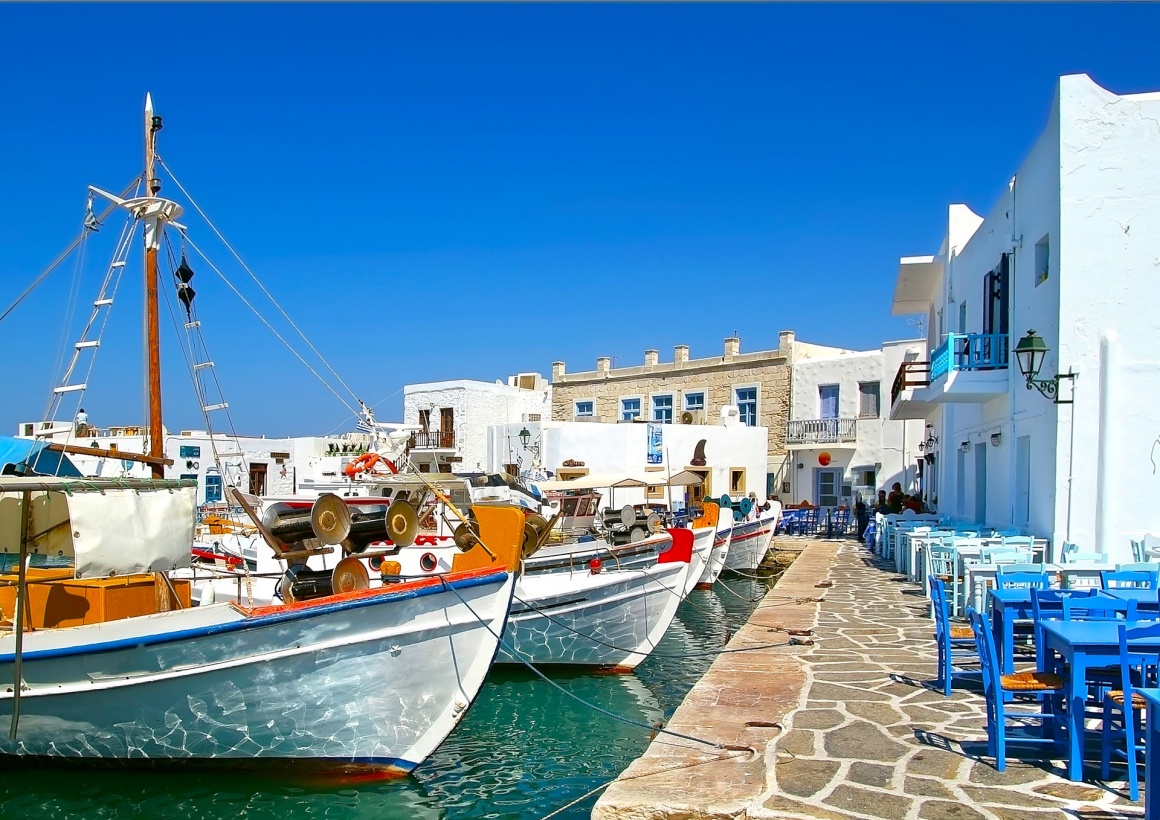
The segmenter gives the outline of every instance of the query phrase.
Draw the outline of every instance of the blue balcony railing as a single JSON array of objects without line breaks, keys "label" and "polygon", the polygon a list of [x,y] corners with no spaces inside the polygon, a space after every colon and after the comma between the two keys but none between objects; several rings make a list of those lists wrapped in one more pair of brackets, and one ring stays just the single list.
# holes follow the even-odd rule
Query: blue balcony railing
[{"label": "blue balcony railing", "polygon": [[945,375],[951,370],[983,370],[1004,369],[1008,368],[1008,334],[960,334],[950,333],[946,339],[931,355],[931,382]]}]

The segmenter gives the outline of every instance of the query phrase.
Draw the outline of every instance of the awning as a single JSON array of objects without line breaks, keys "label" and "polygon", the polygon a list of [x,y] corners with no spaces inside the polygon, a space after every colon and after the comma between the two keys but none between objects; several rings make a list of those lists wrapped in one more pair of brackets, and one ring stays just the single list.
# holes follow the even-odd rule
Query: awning
[{"label": "awning", "polygon": [[927,313],[936,297],[942,276],[942,261],[933,256],[901,257],[892,306],[892,315],[904,315],[918,313]]},{"label": "awning", "polygon": [[702,483],[703,479],[698,475],[690,471],[682,471],[671,476],[661,471],[650,473],[602,473],[590,474],[566,481],[537,481],[532,484],[542,492],[553,491],[658,486],[685,486]]},{"label": "awning", "polygon": [[6,475],[19,474],[33,474],[77,478],[83,475],[66,455],[46,449],[48,445],[47,441],[7,437],[0,437],[0,474]]}]

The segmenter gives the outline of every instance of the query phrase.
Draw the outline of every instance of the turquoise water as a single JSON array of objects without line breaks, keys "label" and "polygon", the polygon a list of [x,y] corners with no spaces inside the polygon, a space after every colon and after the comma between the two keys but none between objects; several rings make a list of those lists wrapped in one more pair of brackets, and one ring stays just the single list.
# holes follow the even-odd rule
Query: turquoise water
[{"label": "turquoise water", "polygon": [[[34,770],[6,771],[0,779],[0,817],[166,818],[170,820],[201,818],[445,818],[541,818],[614,778],[648,746],[650,731],[615,720],[583,706],[521,667],[497,666],[462,724],[434,755],[411,776],[402,780],[339,788],[259,778],[248,772],[185,773],[140,771]],[[668,718],[715,658],[712,654],[748,616],[767,582],[727,577],[712,590],[693,592],[655,653],[632,674],[606,675],[548,669],[546,674],[562,688],[606,710],[650,725]],[[598,795],[592,795],[556,817],[587,818]]]}]

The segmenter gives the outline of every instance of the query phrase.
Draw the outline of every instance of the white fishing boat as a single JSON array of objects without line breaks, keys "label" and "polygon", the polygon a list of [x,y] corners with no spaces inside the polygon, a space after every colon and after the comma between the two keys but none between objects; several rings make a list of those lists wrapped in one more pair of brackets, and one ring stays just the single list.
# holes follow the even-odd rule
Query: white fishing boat
[{"label": "white fishing boat", "polygon": [[[150,447],[144,455],[57,443],[48,449],[116,457],[151,465],[154,480],[85,480],[54,477],[0,477],[0,550],[16,557],[16,572],[0,577],[0,681],[0,718],[9,728],[0,743],[3,762],[219,765],[230,772],[254,766],[372,776],[401,775],[421,763],[465,716],[494,658],[509,614],[523,534],[523,513],[501,506],[478,510],[476,542],[457,555],[443,576],[371,588],[350,561],[340,562],[294,601],[265,606],[231,603],[191,607],[189,581],[168,574],[189,566],[195,519],[194,481],[164,481],[158,348],[158,252],[167,226],[182,214],[180,205],[158,195],[162,184],[154,175],[154,143],[161,124],[147,99],[144,192],[124,198],[89,189],[129,215],[93,309],[98,320],[110,309],[133,237],[143,233]],[[297,552],[284,551],[258,520],[253,523],[289,570],[286,588],[294,587],[293,571],[308,554],[331,552],[349,536],[350,522],[325,503],[310,514],[317,544]],[[101,340],[82,336],[62,385],[53,391],[52,419],[65,397],[84,396],[85,382],[69,383],[80,354],[95,355]],[[173,275],[189,332],[200,327],[185,257]],[[70,561],[67,570],[29,567],[35,552]],[[208,403],[198,388],[204,417],[226,405]],[[89,210],[82,239],[101,221]],[[213,363],[190,361],[195,374]],[[94,319],[83,333],[105,324]]]},{"label": "white fishing boat", "polygon": [[753,507],[746,517],[748,520],[735,521],[731,531],[729,550],[725,560],[725,569],[743,572],[752,572],[756,570],[764,558],[769,548],[781,510],[780,502],[771,501],[769,510]]},{"label": "white fishing boat", "polygon": [[701,501],[703,511],[701,519],[706,524],[712,526],[714,533],[713,547],[709,559],[696,584],[696,588],[709,590],[718,579],[724,568],[731,543],[732,531],[732,516],[721,515],[719,505],[709,500]]}]

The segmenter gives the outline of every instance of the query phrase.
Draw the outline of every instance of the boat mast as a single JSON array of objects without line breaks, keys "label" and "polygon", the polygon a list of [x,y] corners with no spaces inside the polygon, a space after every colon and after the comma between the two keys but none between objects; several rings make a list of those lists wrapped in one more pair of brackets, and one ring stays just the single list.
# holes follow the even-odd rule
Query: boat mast
[{"label": "boat mast", "polygon": [[[164,445],[162,423],[157,256],[165,221],[155,213],[146,216],[144,220],[145,323],[146,327],[148,409],[149,421],[149,456],[161,460],[164,456]],[[162,127],[161,118],[154,115],[151,95],[147,93],[144,114],[145,138],[145,164],[144,177],[147,188],[147,196],[156,196],[160,190],[160,180],[154,176],[156,134]],[[151,466],[153,478],[158,479],[164,478],[164,465],[155,461]]]}]

